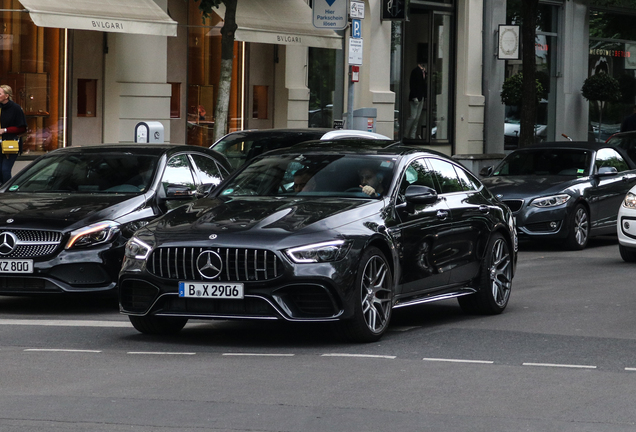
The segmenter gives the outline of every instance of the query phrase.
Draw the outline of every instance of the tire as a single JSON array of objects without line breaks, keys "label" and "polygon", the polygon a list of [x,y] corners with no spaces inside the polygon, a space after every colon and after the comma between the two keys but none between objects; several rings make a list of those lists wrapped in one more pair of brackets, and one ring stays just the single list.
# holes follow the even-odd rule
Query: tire
[{"label": "tire", "polygon": [[566,245],[569,250],[581,250],[586,247],[589,239],[590,229],[589,213],[584,205],[578,204],[572,213],[569,217],[568,224],[569,229],[568,236],[566,240]]},{"label": "tire", "polygon": [[636,249],[634,248],[630,248],[619,244],[619,250],[621,257],[625,262],[632,263],[636,262]]},{"label": "tire", "polygon": [[187,318],[144,316],[129,316],[129,319],[135,329],[144,334],[159,335],[164,335],[175,334],[182,330],[188,320]]},{"label": "tire", "polygon": [[478,290],[476,293],[458,298],[459,304],[463,311],[469,313],[487,315],[499,314],[503,312],[508,303],[512,286],[512,268],[513,264],[509,246],[501,234],[495,233],[491,238],[488,244],[481,266],[481,270],[478,282]]},{"label": "tire", "polygon": [[341,322],[341,328],[345,336],[349,341],[358,342],[373,342],[380,339],[388,327],[391,315],[393,303],[393,285],[392,274],[387,260],[382,252],[377,247],[370,247],[362,254],[356,278],[354,294],[354,315],[351,319]]}]

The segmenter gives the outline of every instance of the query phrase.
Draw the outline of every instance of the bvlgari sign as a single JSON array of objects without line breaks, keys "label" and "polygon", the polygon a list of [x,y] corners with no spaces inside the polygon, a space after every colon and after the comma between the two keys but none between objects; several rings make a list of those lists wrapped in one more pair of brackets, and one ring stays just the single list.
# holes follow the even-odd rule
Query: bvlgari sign
[{"label": "bvlgari sign", "polygon": [[348,26],[348,4],[347,0],[314,0],[312,5],[313,15],[313,26],[320,29],[343,30]]}]

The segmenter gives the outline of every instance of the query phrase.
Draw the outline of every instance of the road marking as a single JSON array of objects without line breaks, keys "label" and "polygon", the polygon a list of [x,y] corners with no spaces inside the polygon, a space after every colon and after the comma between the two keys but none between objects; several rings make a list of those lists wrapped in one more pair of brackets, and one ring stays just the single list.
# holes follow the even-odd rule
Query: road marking
[{"label": "road marking", "polygon": [[597,367],[598,366],[584,365],[577,365],[561,364],[539,363],[524,363],[521,365],[526,366],[551,367],[566,368],[592,369],[596,369]]},{"label": "road marking", "polygon": [[492,364],[495,362],[493,361],[477,360],[459,359],[455,359],[435,358],[423,358],[424,361],[450,362],[459,363],[464,363],[485,364]]},{"label": "road marking", "polygon": [[94,350],[72,349],[39,349],[34,348],[30,349],[26,349],[23,351],[32,352],[64,352],[85,353],[100,353],[103,351],[99,350]]},{"label": "road marking", "polygon": [[396,357],[397,356],[383,355],[358,354],[336,353],[326,353],[328,354],[323,354],[320,356],[329,357],[347,357],[368,358],[374,358],[395,359]]},{"label": "road marking", "polygon": [[127,354],[134,355],[196,355],[196,353],[192,352],[127,352]]},{"label": "road marking", "polygon": [[295,354],[271,353],[224,353],[221,355],[226,356],[253,356],[272,357],[290,357],[295,356]]},{"label": "road marking", "polygon": [[0,319],[0,325],[21,325],[44,326],[58,326],[81,327],[125,327],[127,328],[132,327],[132,323],[125,321],[109,321],[87,320],[37,320],[15,319]]},{"label": "road marking", "polygon": [[630,371],[636,371],[636,368],[628,367],[627,367],[623,370]]}]

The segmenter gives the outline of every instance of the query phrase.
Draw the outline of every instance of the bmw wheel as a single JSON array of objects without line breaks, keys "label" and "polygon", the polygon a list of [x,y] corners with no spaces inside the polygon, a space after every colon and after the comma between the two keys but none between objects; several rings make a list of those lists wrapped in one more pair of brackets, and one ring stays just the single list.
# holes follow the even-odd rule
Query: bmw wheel
[{"label": "bmw wheel", "polygon": [[458,301],[462,310],[469,313],[486,314],[499,314],[505,309],[508,303],[512,286],[512,260],[508,243],[501,234],[495,233],[489,241],[481,266],[481,272],[478,285],[478,292],[470,295],[459,297]]},{"label": "bmw wheel", "polygon": [[362,254],[356,279],[354,307],[354,317],[342,323],[344,333],[349,340],[360,342],[373,342],[379,340],[388,327],[391,315],[393,298],[392,273],[384,254],[377,247],[370,247]]},{"label": "bmw wheel", "polygon": [[572,250],[581,250],[585,248],[589,239],[590,227],[589,214],[585,206],[581,204],[578,204],[571,215],[568,222],[569,231],[566,243],[567,247]]},{"label": "bmw wheel", "polygon": [[174,334],[182,330],[188,320],[187,318],[169,317],[143,316],[129,316],[129,319],[135,329],[142,333],[147,334],[159,335]]}]

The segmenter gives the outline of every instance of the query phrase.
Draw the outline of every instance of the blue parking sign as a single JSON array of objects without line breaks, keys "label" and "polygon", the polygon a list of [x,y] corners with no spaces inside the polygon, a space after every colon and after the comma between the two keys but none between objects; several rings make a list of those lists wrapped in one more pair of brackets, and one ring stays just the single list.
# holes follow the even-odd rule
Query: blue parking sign
[{"label": "blue parking sign", "polygon": [[354,38],[361,38],[361,20],[357,19],[353,19],[352,21],[352,25],[351,36]]}]

